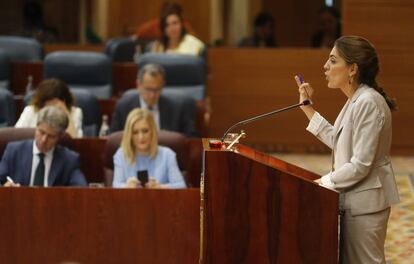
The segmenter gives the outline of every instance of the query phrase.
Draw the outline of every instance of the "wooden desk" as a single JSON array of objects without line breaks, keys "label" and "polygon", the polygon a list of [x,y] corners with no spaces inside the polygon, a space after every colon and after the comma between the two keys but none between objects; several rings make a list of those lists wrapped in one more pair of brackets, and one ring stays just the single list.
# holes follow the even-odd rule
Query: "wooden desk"
[{"label": "wooden desk", "polygon": [[0,218],[0,263],[63,263],[63,261],[72,261],[78,263],[162,263],[193,264],[198,262],[199,251],[200,205],[199,189],[173,190],[100,189],[82,188],[21,188],[0,188],[0,210],[2,214]]},{"label": "wooden desk", "polygon": [[202,231],[201,240],[202,251],[200,259],[202,264],[219,263],[327,263],[337,263],[338,257],[338,207],[339,193],[327,189],[312,182],[320,176],[237,143],[233,152],[223,149],[211,149],[207,139],[203,139],[203,172],[201,192]]}]

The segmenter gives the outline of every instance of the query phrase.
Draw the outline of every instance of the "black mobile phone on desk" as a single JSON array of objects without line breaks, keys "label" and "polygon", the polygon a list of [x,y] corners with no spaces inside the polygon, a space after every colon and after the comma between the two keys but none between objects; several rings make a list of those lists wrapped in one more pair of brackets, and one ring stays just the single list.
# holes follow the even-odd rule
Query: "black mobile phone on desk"
[{"label": "black mobile phone on desk", "polygon": [[137,171],[137,177],[143,187],[145,187],[145,186],[148,181],[148,171],[146,170],[140,170],[142,171]]}]

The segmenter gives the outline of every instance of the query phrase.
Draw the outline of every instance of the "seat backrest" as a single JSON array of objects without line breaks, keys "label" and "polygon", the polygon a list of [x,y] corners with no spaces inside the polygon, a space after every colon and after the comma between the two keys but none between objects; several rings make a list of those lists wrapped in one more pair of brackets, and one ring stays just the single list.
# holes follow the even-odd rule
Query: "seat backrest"
[{"label": "seat backrest", "polygon": [[[24,140],[28,139],[32,139],[34,138],[35,128],[23,128],[7,127],[5,128],[0,128],[0,157],[2,157],[5,149],[8,143],[10,142]],[[60,139],[59,144],[66,147],[73,149],[73,143],[71,138],[66,132],[63,137]]]},{"label": "seat backrest", "polygon": [[[71,92],[75,100],[75,105],[81,108],[83,116],[82,122],[83,136],[97,136],[99,129],[101,121],[100,113],[99,102],[96,96],[95,96],[90,92],[86,90],[72,90]],[[25,95],[23,100],[24,106],[28,105],[30,102],[34,92],[32,91]]]},{"label": "seat backrest", "polygon": [[30,38],[14,36],[0,36],[0,48],[4,50],[7,54],[11,62],[25,62],[40,61],[42,58],[42,53],[43,53],[41,44],[37,40]]},{"label": "seat backrest", "polygon": [[129,38],[113,38],[115,39],[111,39],[106,42],[105,52],[112,60],[112,62],[132,62],[134,58],[135,50],[136,52],[136,47],[138,44],[133,40]]},{"label": "seat backrest", "polygon": [[99,131],[101,120],[99,102],[97,97],[93,95],[90,91],[86,90],[73,90],[72,93],[75,99],[75,104],[82,109],[83,115],[82,126],[83,124],[83,132],[84,136],[97,136]]},{"label": "seat backrest", "polygon": [[202,100],[205,96],[206,67],[203,59],[197,56],[180,54],[150,53],[146,53],[141,55],[138,62],[138,69],[148,63],[154,63],[162,65],[166,71],[165,90],[164,88],[166,94],[180,94],[190,96],[197,100]]},{"label": "seat backrest", "polygon": [[[170,131],[161,130],[158,134],[159,145],[167,146],[176,152],[177,160],[179,166],[181,170],[185,171],[189,168],[188,139],[183,134],[175,132]],[[113,162],[113,157],[116,151],[119,147],[122,140],[123,131],[119,131],[109,135],[106,143],[105,150],[102,157],[105,171],[105,181],[107,186],[112,186],[113,172],[114,167]]]},{"label": "seat backrest", "polygon": [[4,50],[0,48],[0,89],[9,89],[10,68],[10,63],[9,58],[7,54]]},{"label": "seat backrest", "polygon": [[15,122],[16,115],[15,102],[13,96],[9,90],[4,89],[0,89],[0,127],[13,126]]},{"label": "seat backrest", "polygon": [[71,90],[88,90],[98,98],[109,98],[112,94],[112,63],[109,57],[104,54],[95,52],[69,51],[57,51],[47,55],[44,62],[44,78],[58,78],[66,82],[69,86]]}]

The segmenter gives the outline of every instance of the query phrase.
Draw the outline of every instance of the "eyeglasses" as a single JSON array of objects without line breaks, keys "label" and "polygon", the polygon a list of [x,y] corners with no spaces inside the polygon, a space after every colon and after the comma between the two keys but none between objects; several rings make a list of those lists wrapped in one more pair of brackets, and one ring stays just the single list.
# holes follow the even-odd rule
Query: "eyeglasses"
[{"label": "eyeglasses", "polygon": [[155,88],[157,89],[145,87],[144,86],[143,91],[146,93],[151,93],[156,94],[161,92],[162,88]]}]

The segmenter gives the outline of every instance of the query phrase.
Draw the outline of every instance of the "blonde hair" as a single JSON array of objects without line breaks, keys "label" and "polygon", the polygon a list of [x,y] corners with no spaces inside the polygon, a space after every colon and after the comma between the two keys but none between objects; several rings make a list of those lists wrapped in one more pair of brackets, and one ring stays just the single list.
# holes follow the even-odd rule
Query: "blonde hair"
[{"label": "blonde hair", "polygon": [[136,108],[128,114],[123,133],[121,144],[121,148],[124,154],[131,165],[135,164],[136,150],[135,146],[134,146],[132,138],[132,134],[133,128],[137,122],[144,120],[147,122],[150,128],[151,136],[149,155],[152,159],[156,157],[158,149],[158,134],[154,119],[152,114],[149,110],[138,108]]}]

